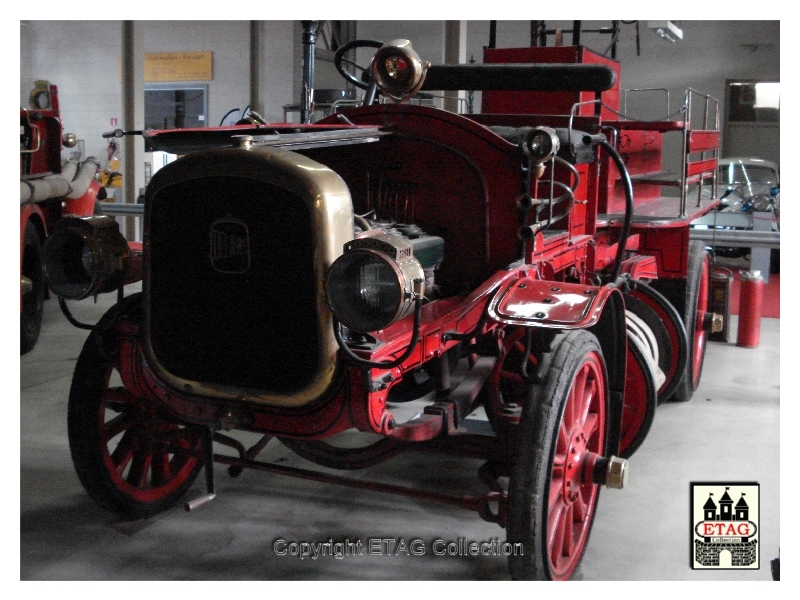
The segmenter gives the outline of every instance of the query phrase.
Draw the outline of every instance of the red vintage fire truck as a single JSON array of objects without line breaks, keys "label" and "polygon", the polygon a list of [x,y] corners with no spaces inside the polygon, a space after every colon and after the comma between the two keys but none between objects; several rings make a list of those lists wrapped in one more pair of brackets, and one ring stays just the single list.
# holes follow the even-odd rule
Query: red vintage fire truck
[{"label": "red vintage fire truck", "polygon": [[[581,46],[486,49],[482,64],[429,66],[404,39],[387,43],[363,40],[340,47],[335,60],[344,77],[365,90],[362,105],[337,111],[317,123],[247,123],[219,128],[143,132],[146,147],[182,155],[151,178],[145,200],[143,292],[123,298],[94,326],[76,366],[69,402],[69,440],[75,468],[88,494],[103,507],[137,519],[175,506],[205,464],[207,495],[185,504],[191,510],[215,497],[214,462],[227,465],[233,477],[246,468],[415,497],[468,509],[506,529],[508,543],[521,544],[525,552],[508,558],[515,579],[569,579],[580,561],[596,510],[599,486],[622,488],[628,473],[627,459],[643,443],[660,401],[690,399],[700,380],[707,333],[719,320],[708,312],[709,261],[704,247],[689,241],[689,221],[716,206],[715,178],[719,135],[713,98],[690,90],[676,118],[639,121],[623,115],[618,63]],[[75,298],[120,288],[125,268],[124,242],[106,217],[91,217],[61,229],[44,250],[49,286],[60,297]],[[257,459],[273,437],[312,463],[343,470],[369,468],[410,449],[480,458],[484,496],[459,495],[372,482]],[[480,114],[458,114],[413,102],[416,95],[435,90],[482,91]],[[376,48],[367,77],[355,77],[344,55],[359,47]],[[336,444],[338,433],[355,430],[381,436],[356,448]],[[678,169],[670,174],[663,156],[666,135],[680,137]],[[259,442],[247,448],[236,436],[236,430],[262,434]]]},{"label": "red vintage fire truck", "polygon": [[38,80],[30,96],[30,108],[20,108],[21,236],[20,240],[21,302],[20,328],[21,332],[21,354],[27,353],[34,348],[39,336],[46,289],[42,268],[42,246],[53,227],[63,216],[87,216],[94,214],[95,200],[102,187],[94,179],[100,165],[92,156],[84,161],[70,160],[62,163],[62,147],[73,148],[78,140],[73,134],[64,134],[61,120],[57,86]]}]

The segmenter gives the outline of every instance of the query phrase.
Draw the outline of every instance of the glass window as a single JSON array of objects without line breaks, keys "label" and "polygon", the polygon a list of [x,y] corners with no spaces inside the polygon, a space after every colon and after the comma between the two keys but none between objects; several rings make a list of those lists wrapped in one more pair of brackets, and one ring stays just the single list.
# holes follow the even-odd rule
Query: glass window
[{"label": "glass window", "polygon": [[780,98],[780,82],[741,81],[727,81],[728,122],[779,122]]},{"label": "glass window", "polygon": [[207,85],[154,85],[145,87],[145,129],[197,128],[207,126]]}]

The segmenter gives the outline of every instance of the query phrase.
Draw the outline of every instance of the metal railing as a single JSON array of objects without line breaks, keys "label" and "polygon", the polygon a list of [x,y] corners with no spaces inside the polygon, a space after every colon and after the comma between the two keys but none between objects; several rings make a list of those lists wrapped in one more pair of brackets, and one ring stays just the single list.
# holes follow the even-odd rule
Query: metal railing
[{"label": "metal railing", "polygon": [[98,202],[97,205],[102,214],[114,217],[116,220],[123,219],[123,223],[121,223],[120,230],[124,232],[127,231],[127,225],[131,218],[134,222],[134,239],[128,241],[142,241],[144,209],[144,204],[122,203]]}]

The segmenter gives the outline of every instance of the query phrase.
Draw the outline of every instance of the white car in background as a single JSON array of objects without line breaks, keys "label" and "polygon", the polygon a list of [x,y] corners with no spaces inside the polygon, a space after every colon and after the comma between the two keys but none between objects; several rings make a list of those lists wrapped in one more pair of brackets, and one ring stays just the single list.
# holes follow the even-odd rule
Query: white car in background
[{"label": "white car in background", "polygon": [[[775,162],[753,157],[730,157],[719,160],[717,187],[721,202],[717,211],[713,211],[692,222],[693,227],[707,229],[731,229],[754,230],[754,218],[771,219],[771,230],[780,231],[780,195],[779,166]],[[736,258],[746,256],[751,249],[744,247],[724,247],[714,246],[714,252],[720,256]],[[779,262],[779,249],[772,250],[773,273]]]},{"label": "white car in background", "polygon": [[720,194],[726,206],[723,210],[731,210],[749,213],[757,211],[774,213],[777,221],[776,225],[779,231],[779,168],[776,163],[758,158],[735,158],[720,159],[718,171],[718,190],[726,190]]}]

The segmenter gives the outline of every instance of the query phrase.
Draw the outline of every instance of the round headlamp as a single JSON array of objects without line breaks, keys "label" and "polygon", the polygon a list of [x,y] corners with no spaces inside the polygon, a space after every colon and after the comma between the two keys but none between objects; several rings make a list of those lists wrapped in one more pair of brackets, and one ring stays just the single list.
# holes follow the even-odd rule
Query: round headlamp
[{"label": "round headlamp", "polygon": [[113,291],[124,283],[125,274],[131,261],[128,243],[119,231],[119,225],[109,216],[84,217],[86,218],[69,217],[61,220],[45,244],[43,248],[45,277],[49,288],[58,296],[70,299],[82,299],[95,294]]},{"label": "round headlamp", "polygon": [[526,136],[525,147],[534,164],[542,164],[557,154],[560,147],[560,142],[557,134],[555,130],[549,127],[540,126],[535,128]]},{"label": "round headlamp", "polygon": [[409,40],[394,40],[381,47],[374,55],[371,64],[370,71],[372,78],[382,93],[396,100],[402,100],[414,93],[420,88],[424,80],[429,63],[424,63],[412,48]]},{"label": "round headlamp", "polygon": [[411,243],[397,235],[382,234],[382,235],[355,240],[345,245],[345,252],[331,265],[326,282],[328,302],[334,315],[343,325],[356,332],[368,332],[380,330],[405,317],[413,311],[415,299],[424,295],[424,272],[419,262],[413,257]]}]

